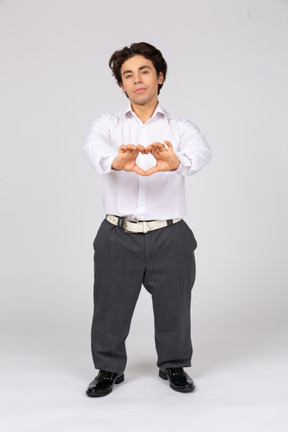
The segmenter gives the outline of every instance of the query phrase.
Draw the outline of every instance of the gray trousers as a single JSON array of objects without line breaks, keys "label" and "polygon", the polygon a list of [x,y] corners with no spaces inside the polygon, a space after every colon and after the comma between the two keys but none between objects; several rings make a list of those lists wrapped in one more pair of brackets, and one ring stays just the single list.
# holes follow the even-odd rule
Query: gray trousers
[{"label": "gray trousers", "polygon": [[123,229],[110,223],[105,219],[100,226],[93,244],[94,248],[94,311],[91,335],[92,354],[95,368],[118,373],[125,371],[127,359],[125,344],[133,314],[142,284],[152,296],[155,331],[155,341],[158,358],[157,364],[159,368],[191,366],[192,349],[190,316],[191,292],[195,278],[195,264],[194,251],[198,245],[191,230],[183,220],[175,224],[143,234],[125,233]]}]

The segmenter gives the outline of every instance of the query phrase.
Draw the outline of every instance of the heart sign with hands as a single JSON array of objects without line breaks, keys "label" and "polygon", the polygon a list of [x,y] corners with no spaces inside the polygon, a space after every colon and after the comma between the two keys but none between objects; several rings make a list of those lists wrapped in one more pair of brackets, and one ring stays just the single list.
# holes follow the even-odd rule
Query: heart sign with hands
[{"label": "heart sign with hands", "polygon": [[[180,162],[174,152],[172,144],[168,141],[164,141],[164,144],[159,142],[155,142],[145,148],[144,146],[131,144],[127,145],[121,145],[119,148],[119,152],[117,156],[113,161],[112,168],[116,170],[132,171],[142,176],[148,176],[155,173],[175,170],[180,166]],[[143,154],[152,154],[156,161],[156,165],[145,171],[136,164],[137,157],[140,152]]]},{"label": "heart sign with hands", "polygon": [[144,146],[138,145],[128,144],[130,145],[121,145],[119,148],[119,152],[117,156],[112,163],[112,168],[116,170],[122,170],[130,172],[133,171],[142,176],[146,176],[146,172],[136,164],[136,159],[139,153],[146,154],[146,150]]}]

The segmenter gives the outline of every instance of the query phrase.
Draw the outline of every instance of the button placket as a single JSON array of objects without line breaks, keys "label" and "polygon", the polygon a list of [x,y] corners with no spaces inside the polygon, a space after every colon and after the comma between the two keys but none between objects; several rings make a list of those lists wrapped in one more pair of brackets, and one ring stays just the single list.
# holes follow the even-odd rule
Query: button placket
[{"label": "button placket", "polygon": [[[145,181],[146,181],[145,177],[139,176],[138,181],[138,213],[140,220],[142,215],[146,214],[145,213],[146,208],[145,195]],[[147,130],[144,123],[144,125],[141,125],[141,132],[139,138],[139,144],[144,146],[145,148],[146,140],[146,132]],[[140,153],[139,156],[140,160],[145,158],[145,156]]]}]

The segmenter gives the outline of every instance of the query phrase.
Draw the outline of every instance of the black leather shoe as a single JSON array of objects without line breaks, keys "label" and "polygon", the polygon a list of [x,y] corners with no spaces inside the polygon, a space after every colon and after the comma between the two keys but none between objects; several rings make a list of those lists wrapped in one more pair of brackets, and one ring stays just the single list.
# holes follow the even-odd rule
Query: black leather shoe
[{"label": "black leather shoe", "polygon": [[182,367],[178,368],[168,368],[161,370],[160,368],[159,373],[159,377],[160,377],[165,380],[169,380],[171,389],[172,389],[179,392],[192,392],[195,388],[194,382],[193,381],[191,377],[184,371]]},{"label": "black leather shoe", "polygon": [[116,373],[100,370],[96,378],[89,384],[86,394],[91,397],[100,397],[105,396],[112,392],[113,386],[115,384],[119,384],[124,381],[124,373]]}]

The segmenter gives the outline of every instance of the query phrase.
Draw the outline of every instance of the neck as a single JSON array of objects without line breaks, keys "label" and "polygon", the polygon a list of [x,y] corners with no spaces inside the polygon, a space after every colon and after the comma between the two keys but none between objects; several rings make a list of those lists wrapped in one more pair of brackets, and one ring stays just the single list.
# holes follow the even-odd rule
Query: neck
[{"label": "neck", "polygon": [[131,105],[132,109],[140,120],[144,123],[149,120],[152,116],[158,104],[158,100],[156,98],[156,101],[154,100],[146,104],[140,105],[131,103]]}]

